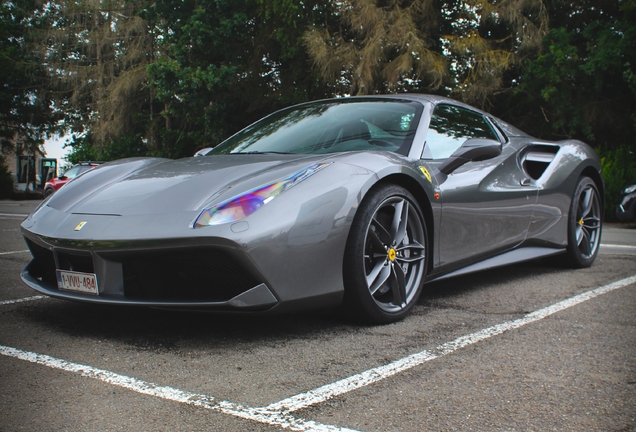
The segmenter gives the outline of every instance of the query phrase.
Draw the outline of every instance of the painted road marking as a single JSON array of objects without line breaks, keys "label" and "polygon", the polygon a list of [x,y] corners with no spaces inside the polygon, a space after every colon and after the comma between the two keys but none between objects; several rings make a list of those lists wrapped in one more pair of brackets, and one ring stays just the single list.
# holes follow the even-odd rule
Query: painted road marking
[{"label": "painted road marking", "polygon": [[26,253],[30,251],[28,250],[23,250],[19,251],[15,251],[5,252],[0,252],[0,255],[8,255],[13,254]]},{"label": "painted road marking", "polygon": [[441,345],[431,351],[425,350],[385,365],[371,369],[328,385],[280,401],[263,408],[254,408],[226,401],[218,401],[214,398],[206,395],[192,393],[166,386],[161,386],[134,378],[40,354],[0,345],[0,354],[53,368],[75,373],[144,394],[220,412],[237,417],[296,431],[347,431],[351,430],[293,417],[292,412],[327,400],[331,398],[374,383],[429,361],[452,353],[459,349],[503,333],[543,319],[556,313],[577,305],[601,295],[636,283],[635,275],[578,295],[530,313],[519,319],[505,322],[459,338]]},{"label": "painted road marking", "polygon": [[511,329],[515,329],[542,319],[555,313],[579,304],[605,293],[636,283],[636,275],[576,296],[528,314],[522,318],[493,326],[440,345],[431,351],[423,351],[382,366],[370,369],[361,373],[305,393],[300,394],[270,405],[266,409],[273,410],[281,410],[292,412],[324,401],[335,396],[340,395],[387,378],[431,360],[444,356],[464,347],[500,334]]},{"label": "painted road marking", "polygon": [[25,218],[29,215],[27,214],[23,214],[5,213],[0,213],[0,216],[5,217],[12,217]]},{"label": "painted road marking", "polygon": [[30,301],[38,300],[47,298],[47,296],[38,295],[40,296],[35,296],[23,298],[19,299],[11,300],[0,301],[0,306],[19,303]]},{"label": "painted road marking", "polygon": [[201,394],[191,393],[167,386],[161,386],[134,378],[86,365],[70,362],[46,355],[38,354],[0,345],[0,354],[53,368],[75,373],[143,394],[199,407],[262,423],[278,426],[288,429],[300,431],[346,431],[350,430],[294,418],[286,413],[269,411],[257,408],[252,408],[226,401],[218,401],[212,397]]},{"label": "painted road marking", "polygon": [[636,251],[636,246],[630,245],[622,245],[606,244],[602,244],[599,246],[604,247],[610,248],[629,249],[635,249]]}]

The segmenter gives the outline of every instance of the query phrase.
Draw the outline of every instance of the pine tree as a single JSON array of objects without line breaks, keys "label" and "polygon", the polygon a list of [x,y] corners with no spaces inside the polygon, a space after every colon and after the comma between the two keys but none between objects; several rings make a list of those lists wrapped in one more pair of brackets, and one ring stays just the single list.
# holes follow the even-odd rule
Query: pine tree
[{"label": "pine tree", "polygon": [[305,36],[305,43],[314,63],[323,77],[342,93],[365,94],[404,91],[429,91],[447,93],[452,92],[461,99],[483,105],[486,97],[502,88],[504,73],[514,64],[527,56],[536,54],[547,27],[547,18],[545,8],[541,0],[515,0],[509,1],[479,0],[348,0],[331,3],[333,10],[332,19],[309,30]]},{"label": "pine tree", "polygon": [[147,21],[139,16],[142,3],[113,0],[90,0],[86,2],[78,2],[70,0],[57,0],[49,3],[45,11],[45,17],[49,24],[45,30],[36,32],[34,40],[39,48],[40,55],[49,72],[49,86],[56,91],[56,104],[65,114],[65,128],[77,135],[89,134],[93,144],[101,149],[112,141],[136,133],[145,134],[149,119],[147,113],[152,112],[152,92],[148,86],[147,66],[154,60],[154,39],[152,29]]}]

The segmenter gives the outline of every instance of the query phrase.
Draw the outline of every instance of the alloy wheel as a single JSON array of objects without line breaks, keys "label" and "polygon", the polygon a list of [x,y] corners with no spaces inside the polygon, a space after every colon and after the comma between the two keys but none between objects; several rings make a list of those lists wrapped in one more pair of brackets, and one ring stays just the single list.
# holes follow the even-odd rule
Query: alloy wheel
[{"label": "alloy wheel", "polygon": [[582,257],[589,258],[594,255],[599,245],[600,232],[601,226],[601,214],[599,197],[592,184],[587,184],[579,196],[576,214],[576,219],[575,236],[578,249]]},{"label": "alloy wheel", "polygon": [[425,265],[425,236],[423,223],[418,211],[408,200],[400,196],[393,196],[383,201],[375,212],[368,226],[365,240],[364,257],[364,268],[368,290],[378,307],[386,312],[391,313],[399,312],[412,302],[422,281]]}]

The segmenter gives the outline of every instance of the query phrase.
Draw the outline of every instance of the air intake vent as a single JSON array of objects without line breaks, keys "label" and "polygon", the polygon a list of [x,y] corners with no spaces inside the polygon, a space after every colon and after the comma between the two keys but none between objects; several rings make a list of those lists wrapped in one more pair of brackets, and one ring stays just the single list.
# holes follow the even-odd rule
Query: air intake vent
[{"label": "air intake vent", "polygon": [[94,273],[94,269],[92,256],[90,252],[82,253],[69,253],[58,251],[57,255],[59,267],[60,269],[86,273]]},{"label": "air intake vent", "polygon": [[34,278],[42,281],[45,283],[57,286],[56,268],[54,255],[52,251],[41,246],[26,238],[25,239],[28,247],[31,252],[33,259],[28,269],[30,276]]},{"label": "air intake vent", "polygon": [[554,159],[559,150],[559,146],[541,145],[530,145],[522,152],[521,161],[522,166],[527,175],[536,180],[540,178]]},{"label": "air intake vent", "polygon": [[122,259],[124,275],[124,286],[125,296],[130,299],[149,300],[197,301],[206,301],[215,302],[226,301],[262,283],[254,277],[234,259],[225,252],[216,250],[202,250],[197,252],[174,251],[155,253],[148,253],[130,256]]}]

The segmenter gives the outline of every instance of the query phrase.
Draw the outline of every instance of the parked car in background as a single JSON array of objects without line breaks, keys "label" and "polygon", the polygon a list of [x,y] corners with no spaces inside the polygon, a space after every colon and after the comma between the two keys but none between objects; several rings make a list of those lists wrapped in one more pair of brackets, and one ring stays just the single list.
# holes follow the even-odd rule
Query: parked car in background
[{"label": "parked car in background", "polygon": [[45,198],[49,196],[58,190],[70,180],[87,171],[99,165],[102,162],[82,162],[75,165],[69,169],[64,172],[61,176],[52,179],[46,183],[43,192],[43,197]]},{"label": "parked car in background", "polygon": [[621,221],[630,221],[636,219],[636,184],[626,187],[622,192],[621,199],[620,203],[616,206],[616,214],[617,218]]}]

